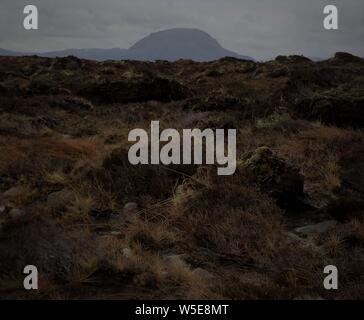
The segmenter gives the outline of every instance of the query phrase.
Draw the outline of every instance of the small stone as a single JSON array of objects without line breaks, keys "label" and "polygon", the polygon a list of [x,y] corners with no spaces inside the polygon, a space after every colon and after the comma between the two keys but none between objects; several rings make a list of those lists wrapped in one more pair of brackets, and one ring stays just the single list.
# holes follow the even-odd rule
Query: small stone
[{"label": "small stone", "polygon": [[132,202],[125,204],[125,205],[123,209],[123,213],[126,215],[135,214],[138,212],[138,204],[133,202]]},{"label": "small stone", "polygon": [[121,251],[123,252],[123,256],[128,259],[131,258],[132,254],[132,252],[130,248],[125,248]]},{"label": "small stone", "polygon": [[193,270],[193,274],[198,277],[202,279],[207,280],[214,278],[214,275],[209,272],[206,270],[202,268],[197,268]]},{"label": "small stone", "polygon": [[6,198],[14,198],[20,195],[22,192],[23,191],[21,187],[13,187],[9,189],[3,193],[3,197]]},{"label": "small stone", "polygon": [[16,219],[19,218],[25,214],[25,211],[22,209],[14,208],[10,210],[9,214],[12,219]]},{"label": "small stone", "polygon": [[118,231],[112,231],[111,230],[110,235],[114,236],[118,236],[122,235],[122,232]]},{"label": "small stone", "polygon": [[297,233],[308,235],[318,233],[316,234],[324,233],[328,231],[334,227],[338,224],[338,222],[334,220],[330,220],[328,221],[322,222],[317,224],[296,228],[295,231]]},{"label": "small stone", "polygon": [[58,192],[53,193],[48,196],[47,203],[48,206],[54,209],[59,210],[63,209],[75,199],[74,193],[69,190],[65,189],[62,190]]},{"label": "small stone", "polygon": [[7,208],[3,205],[0,205],[0,213],[4,213],[6,209]]},{"label": "small stone", "polygon": [[185,261],[186,255],[182,254],[180,255],[170,255],[164,256],[164,261],[166,262],[170,265],[175,267],[184,268],[188,268],[189,266]]}]

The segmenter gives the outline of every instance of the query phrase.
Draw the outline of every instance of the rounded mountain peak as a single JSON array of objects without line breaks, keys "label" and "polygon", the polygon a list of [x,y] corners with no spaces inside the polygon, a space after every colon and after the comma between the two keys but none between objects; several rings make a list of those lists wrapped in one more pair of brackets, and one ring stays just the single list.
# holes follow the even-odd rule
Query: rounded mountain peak
[{"label": "rounded mountain peak", "polygon": [[139,41],[128,50],[129,59],[144,60],[165,60],[174,61],[180,59],[190,59],[198,61],[206,61],[213,60],[228,56],[236,57],[240,57],[239,55],[223,48],[218,41],[202,30],[185,28],[174,28],[153,33]]}]

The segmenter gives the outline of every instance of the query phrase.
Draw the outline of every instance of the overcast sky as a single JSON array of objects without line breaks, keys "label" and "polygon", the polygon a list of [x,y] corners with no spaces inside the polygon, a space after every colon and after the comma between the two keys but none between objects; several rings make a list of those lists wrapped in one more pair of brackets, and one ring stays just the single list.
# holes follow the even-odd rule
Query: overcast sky
[{"label": "overcast sky", "polygon": [[[312,57],[327,57],[338,51],[345,51],[364,56],[364,0],[358,0],[27,0],[1,0],[0,9],[0,48],[23,51],[47,51],[71,48],[109,48],[114,47],[127,48],[151,32],[177,27],[197,28],[206,31],[220,42],[225,48],[259,59],[267,59],[282,54],[302,54]],[[336,4],[339,10],[339,31],[326,31],[323,27],[323,7],[329,4]],[[23,30],[23,7],[28,4],[37,5],[39,12],[39,30],[27,31]]]}]

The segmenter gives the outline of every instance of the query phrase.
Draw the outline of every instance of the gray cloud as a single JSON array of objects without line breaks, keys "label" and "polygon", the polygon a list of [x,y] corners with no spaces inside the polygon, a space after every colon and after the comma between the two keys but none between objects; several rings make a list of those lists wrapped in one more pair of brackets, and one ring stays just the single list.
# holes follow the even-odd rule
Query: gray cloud
[{"label": "gray cloud", "polygon": [[[281,54],[290,54],[294,53],[317,57],[327,57],[338,51],[348,51],[364,57],[364,2],[360,0],[192,0],[32,0],[2,0],[8,3],[1,3],[0,20],[0,47],[5,49],[27,51],[46,51],[70,48],[84,48],[97,47],[102,48],[117,47],[126,48],[149,33],[168,28],[179,27],[199,28],[211,34],[226,48],[260,59],[266,59]],[[31,3],[39,7],[39,31],[25,31],[22,27],[24,6]],[[339,9],[339,31],[327,31],[323,29],[323,7],[328,4],[336,4]]]}]

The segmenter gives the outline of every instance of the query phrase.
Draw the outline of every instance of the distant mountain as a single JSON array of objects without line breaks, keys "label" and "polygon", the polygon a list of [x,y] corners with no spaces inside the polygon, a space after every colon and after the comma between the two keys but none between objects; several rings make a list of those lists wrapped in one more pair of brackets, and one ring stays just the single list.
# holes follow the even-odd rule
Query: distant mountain
[{"label": "distant mountain", "polygon": [[128,50],[128,57],[132,59],[141,60],[165,60],[174,61],[180,59],[191,59],[197,61],[207,61],[219,59],[227,56],[232,57],[249,60],[253,60],[251,57],[243,56],[231,51],[225,49],[213,38],[205,32],[197,29],[189,29],[179,28],[177,29],[171,29],[153,33],[139,41]]},{"label": "distant mountain", "polygon": [[23,53],[12,51],[7,50],[3,49],[0,48],[0,56],[22,56],[26,54]]},{"label": "distant mountain", "polygon": [[153,33],[139,41],[130,48],[126,49],[115,48],[109,49],[71,49],[41,53],[35,53],[31,52],[25,53],[11,51],[0,49],[0,56],[12,56],[35,55],[46,57],[63,57],[72,55],[80,58],[100,61],[109,60],[163,60],[174,61],[180,59],[189,59],[197,61],[209,61],[219,59],[225,57],[231,57],[248,60],[255,60],[247,56],[243,56],[231,51],[224,49],[217,41],[204,31],[196,29],[176,28]]}]

